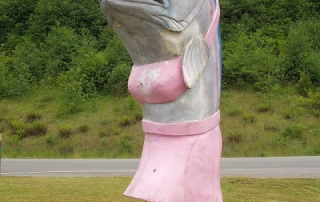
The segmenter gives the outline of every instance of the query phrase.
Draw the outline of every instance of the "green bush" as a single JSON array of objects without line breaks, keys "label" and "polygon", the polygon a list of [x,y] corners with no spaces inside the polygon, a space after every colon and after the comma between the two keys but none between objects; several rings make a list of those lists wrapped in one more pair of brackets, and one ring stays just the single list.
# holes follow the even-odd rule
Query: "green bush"
[{"label": "green bush", "polygon": [[29,111],[31,112],[27,112],[26,115],[26,121],[31,123],[37,120],[40,120],[42,118],[42,114],[38,112],[34,111]]},{"label": "green bush", "polygon": [[133,119],[131,116],[123,115],[125,116],[122,116],[119,120],[119,125],[122,126],[129,126],[133,124],[134,123],[135,123],[134,117]]},{"label": "green bush", "polygon": [[119,143],[119,147],[120,153],[128,153],[128,154],[132,153],[133,150],[132,137],[126,134],[122,136]]},{"label": "green bush", "polygon": [[244,112],[243,111],[240,107],[234,106],[232,106],[226,109],[226,111],[227,115],[231,116],[235,116],[240,115]]},{"label": "green bush", "polygon": [[72,129],[71,125],[67,124],[63,124],[65,125],[61,125],[59,128],[59,136],[63,138],[67,138],[71,136],[72,133]]},{"label": "green bush", "polygon": [[245,113],[244,118],[245,123],[249,124],[255,122],[255,116],[251,114],[246,114]]},{"label": "green bush", "polygon": [[130,65],[125,63],[126,64],[120,64],[118,65],[111,71],[108,84],[109,85],[108,87],[111,94],[118,97],[120,96],[124,96],[128,94],[128,79],[130,74],[131,68],[131,66]]},{"label": "green bush", "polygon": [[318,110],[320,110],[320,88],[318,88],[313,92],[309,92],[308,94],[309,98],[308,100],[310,104],[311,108]]},{"label": "green bush", "polygon": [[[25,95],[30,91],[30,84],[32,79],[32,75],[30,74],[29,69],[27,65],[23,64],[16,58],[11,58],[5,57],[0,55],[0,60],[1,58],[0,65],[0,99],[6,97],[15,97]],[[16,53],[20,51],[21,51],[18,46],[15,51]]]},{"label": "green bush", "polygon": [[283,138],[291,140],[302,140],[303,138],[303,134],[304,130],[303,126],[302,126],[299,124],[292,124],[286,127],[286,128],[281,134]]},{"label": "green bush", "polygon": [[52,147],[57,144],[55,137],[51,134],[49,134],[46,138],[46,144],[48,147]]},{"label": "green bush", "polygon": [[313,85],[311,81],[310,76],[305,73],[301,73],[300,79],[299,80],[297,84],[297,90],[299,94],[303,96],[307,96],[309,92],[313,90]]},{"label": "green bush", "polygon": [[30,18],[28,22],[30,28],[27,33],[30,36],[32,36],[34,41],[38,43],[42,42],[44,38],[52,29],[55,25],[60,24],[58,25],[69,27],[74,30],[79,34],[83,28],[88,29],[91,34],[97,38],[100,34],[101,30],[107,23],[95,1],[83,1],[61,0],[54,0],[50,1],[42,0],[38,0],[37,5],[32,16]]},{"label": "green bush", "polygon": [[258,105],[258,111],[261,112],[267,112],[271,110],[271,104],[268,102],[264,102]]},{"label": "green bush", "polygon": [[104,137],[108,136],[108,133],[106,131],[102,130],[99,131],[99,135],[100,137]]},{"label": "green bush", "polygon": [[84,123],[80,125],[79,128],[82,133],[84,133],[88,131],[89,129],[89,125],[85,123]]},{"label": "green bush", "polygon": [[238,143],[242,142],[242,135],[241,131],[237,130],[231,130],[233,131],[229,131],[227,134],[227,139],[231,142]]},{"label": "green bush", "polygon": [[14,135],[16,134],[21,139],[27,136],[27,130],[25,124],[23,122],[15,120],[11,120],[9,123],[10,128],[11,130],[11,134]]},{"label": "green bush", "polygon": [[10,35],[23,36],[28,29],[28,25],[27,22],[30,16],[33,12],[37,4],[37,0],[27,0],[23,1],[23,3],[19,0],[13,0],[7,1],[1,0],[0,3],[0,44],[8,43],[7,42],[9,38],[10,41]]},{"label": "green bush", "polygon": [[26,132],[27,134],[25,135],[30,136],[43,136],[47,134],[47,129],[48,131],[46,124],[42,122],[34,122],[31,127],[27,128],[27,132]]}]

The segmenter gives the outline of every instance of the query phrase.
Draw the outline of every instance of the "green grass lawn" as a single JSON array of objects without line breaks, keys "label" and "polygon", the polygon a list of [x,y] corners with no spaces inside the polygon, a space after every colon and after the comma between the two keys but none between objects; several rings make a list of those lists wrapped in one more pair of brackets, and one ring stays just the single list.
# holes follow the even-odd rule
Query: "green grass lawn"
[{"label": "green grass lawn", "polygon": [[[91,201],[122,202],[138,201],[123,196],[122,194],[132,178],[124,177],[118,177],[110,178],[106,177],[100,178],[62,178],[40,177],[0,177],[0,201],[5,202],[35,201],[44,202],[57,201],[61,202],[78,201]],[[241,178],[222,178],[221,181],[223,196],[225,202],[317,202],[320,198],[320,179],[263,179]]]},{"label": "green grass lawn", "polygon": [[[101,97],[80,105],[78,113],[65,113],[61,111],[55,88],[36,92],[33,96],[16,99],[6,99],[0,100],[0,133],[3,133],[2,146],[3,150],[2,157],[9,158],[140,158],[144,137],[141,125],[142,115],[140,105],[130,97],[119,98]],[[320,111],[312,108],[307,97],[302,97],[295,92],[294,88],[288,87],[272,94],[263,94],[250,91],[230,90],[222,91],[220,110],[221,110],[221,120],[220,125],[223,138],[222,157],[307,156],[320,155]]]}]

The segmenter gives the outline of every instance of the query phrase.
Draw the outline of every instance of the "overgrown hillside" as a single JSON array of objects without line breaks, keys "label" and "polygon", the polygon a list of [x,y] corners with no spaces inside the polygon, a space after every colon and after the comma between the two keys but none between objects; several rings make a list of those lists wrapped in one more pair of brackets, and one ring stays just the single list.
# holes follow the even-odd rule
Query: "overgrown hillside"
[{"label": "overgrown hillside", "polygon": [[[0,130],[4,135],[4,156],[13,157],[128,157],[139,157],[143,137],[139,122],[142,115],[138,104],[127,95],[127,80],[132,63],[130,58],[120,41],[109,28],[101,12],[97,1],[45,0],[0,0]],[[312,0],[221,0],[221,25],[223,44],[223,71],[221,108],[223,116],[221,124],[224,135],[224,156],[316,155],[320,154],[319,130],[320,99],[320,2]]]}]

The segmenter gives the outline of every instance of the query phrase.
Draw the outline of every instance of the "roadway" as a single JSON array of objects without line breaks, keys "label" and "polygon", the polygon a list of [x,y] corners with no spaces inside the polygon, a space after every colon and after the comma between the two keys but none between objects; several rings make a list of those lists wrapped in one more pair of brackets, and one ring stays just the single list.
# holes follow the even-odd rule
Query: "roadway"
[{"label": "roadway", "polygon": [[[1,159],[1,176],[41,176],[64,177],[83,177],[118,176],[127,176],[132,177],[138,168],[139,163],[139,159]],[[315,156],[313,157],[273,157],[251,158],[222,158],[221,162],[220,177],[235,177],[272,178],[320,178],[320,156]]]}]

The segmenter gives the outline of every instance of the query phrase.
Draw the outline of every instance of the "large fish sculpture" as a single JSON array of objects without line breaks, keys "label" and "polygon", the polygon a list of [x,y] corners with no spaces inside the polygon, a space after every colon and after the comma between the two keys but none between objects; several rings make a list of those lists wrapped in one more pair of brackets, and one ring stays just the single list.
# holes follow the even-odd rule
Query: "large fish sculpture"
[{"label": "large fish sculpture", "polygon": [[110,26],[122,41],[133,61],[133,65],[127,86],[132,96],[141,103],[143,114],[142,126],[145,136],[142,154],[139,167],[132,181],[124,193],[127,196],[150,202],[211,202],[222,201],[219,176],[222,141],[219,125],[220,117],[219,105],[220,97],[221,69],[221,45],[219,25],[220,10],[218,0],[100,0],[100,7]]}]

